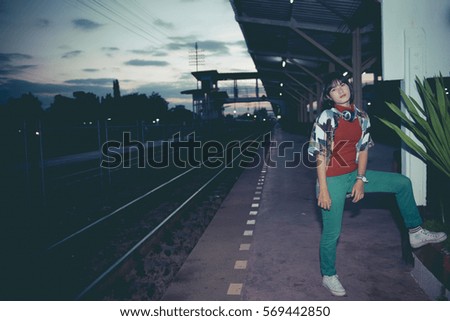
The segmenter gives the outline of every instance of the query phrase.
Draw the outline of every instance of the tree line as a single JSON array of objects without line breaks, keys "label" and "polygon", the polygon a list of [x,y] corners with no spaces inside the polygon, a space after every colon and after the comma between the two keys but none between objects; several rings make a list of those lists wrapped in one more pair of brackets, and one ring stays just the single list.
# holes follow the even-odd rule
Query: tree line
[{"label": "tree line", "polygon": [[112,121],[117,124],[123,123],[127,124],[137,121],[145,121],[152,122],[158,119],[162,123],[169,123],[188,122],[193,120],[193,113],[183,108],[168,108],[168,103],[158,92],[153,92],[149,95],[136,93],[121,96],[117,79],[113,86],[114,95],[108,94],[104,97],[99,97],[93,93],[81,91],[75,91],[71,97],[60,95],[56,95],[49,108],[44,109],[40,100],[31,93],[26,93],[18,98],[11,98],[4,104],[0,106],[0,119],[10,121],[45,120],[49,122],[77,124],[99,120],[107,120]]}]

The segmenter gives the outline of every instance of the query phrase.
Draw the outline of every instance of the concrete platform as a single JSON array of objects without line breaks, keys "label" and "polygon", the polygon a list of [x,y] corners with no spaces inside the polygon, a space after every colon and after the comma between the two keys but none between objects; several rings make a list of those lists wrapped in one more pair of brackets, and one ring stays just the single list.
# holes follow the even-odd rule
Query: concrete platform
[{"label": "concrete platform", "polygon": [[[344,213],[343,230],[338,246],[337,261],[337,270],[341,280],[347,291],[347,296],[339,298],[333,296],[322,286],[319,265],[319,242],[321,230],[321,218],[316,203],[314,188],[316,175],[314,169],[309,169],[301,164],[292,168],[286,167],[286,162],[293,159],[293,153],[300,153],[307,138],[283,132],[280,128],[275,128],[272,139],[278,143],[292,141],[294,148],[286,148],[284,153],[274,146],[270,152],[270,158],[277,163],[246,170],[230,192],[204,234],[166,292],[162,300],[265,300],[269,301],[330,300],[430,300],[411,275],[412,267],[404,264],[401,259],[401,241],[399,229],[389,207],[393,205],[388,196],[381,194],[369,195],[357,205],[349,203]],[[391,171],[393,151],[390,147],[377,144],[370,151],[368,168]]]}]

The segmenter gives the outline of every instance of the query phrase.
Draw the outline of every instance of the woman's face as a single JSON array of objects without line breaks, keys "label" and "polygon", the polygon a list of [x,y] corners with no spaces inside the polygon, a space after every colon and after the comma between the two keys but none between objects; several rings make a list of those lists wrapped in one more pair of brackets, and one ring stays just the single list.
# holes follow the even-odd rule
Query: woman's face
[{"label": "woman's face", "polygon": [[348,85],[344,83],[337,81],[336,81],[330,91],[328,95],[331,100],[333,100],[336,105],[347,106],[351,105],[350,104],[350,97],[351,99],[350,89]]}]

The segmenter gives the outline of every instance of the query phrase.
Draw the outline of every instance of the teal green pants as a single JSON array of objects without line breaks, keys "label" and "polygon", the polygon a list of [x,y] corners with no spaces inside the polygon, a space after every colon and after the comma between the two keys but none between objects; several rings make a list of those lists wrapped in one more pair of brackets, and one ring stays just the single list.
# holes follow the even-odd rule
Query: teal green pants
[{"label": "teal green pants", "polygon": [[[332,203],[330,210],[326,210],[322,209],[323,229],[320,244],[320,264],[322,275],[326,275],[330,276],[336,274],[335,266],[337,242],[340,235],[341,229],[344,206],[347,193],[351,192],[353,186],[356,178],[357,172],[355,171],[350,173],[338,176],[327,177],[327,184]],[[397,173],[376,171],[367,170],[366,177],[370,181],[364,185],[364,193],[379,192],[394,193],[402,217],[407,228],[412,228],[422,224],[422,220],[417,208],[414,198],[410,179],[403,175]]]}]

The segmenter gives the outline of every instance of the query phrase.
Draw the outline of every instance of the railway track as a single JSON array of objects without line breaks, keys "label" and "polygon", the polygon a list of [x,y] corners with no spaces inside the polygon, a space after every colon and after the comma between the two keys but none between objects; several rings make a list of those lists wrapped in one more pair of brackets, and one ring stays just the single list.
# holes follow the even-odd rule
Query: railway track
[{"label": "railway track", "polygon": [[[128,201],[107,214],[98,217],[69,233],[56,233],[51,237],[45,251],[40,252],[29,260],[30,265],[21,281],[21,288],[27,288],[26,298],[38,300],[109,299],[131,299],[140,292],[140,299],[158,299],[165,283],[176,271],[176,267],[182,263],[182,257],[188,253],[215,212],[214,207],[219,205],[228,190],[232,185],[242,169],[233,164],[243,159],[243,154],[239,153],[229,163],[218,168],[209,168],[202,166],[179,170],[169,178],[165,174],[158,177],[157,183],[151,189]],[[145,268],[149,254],[161,273]],[[155,255],[161,257],[178,257],[178,262],[163,262],[155,259]],[[145,290],[137,291],[129,290],[137,287],[139,283]],[[257,138],[244,137],[242,141],[250,141]],[[182,234],[187,229],[191,232]]]}]

